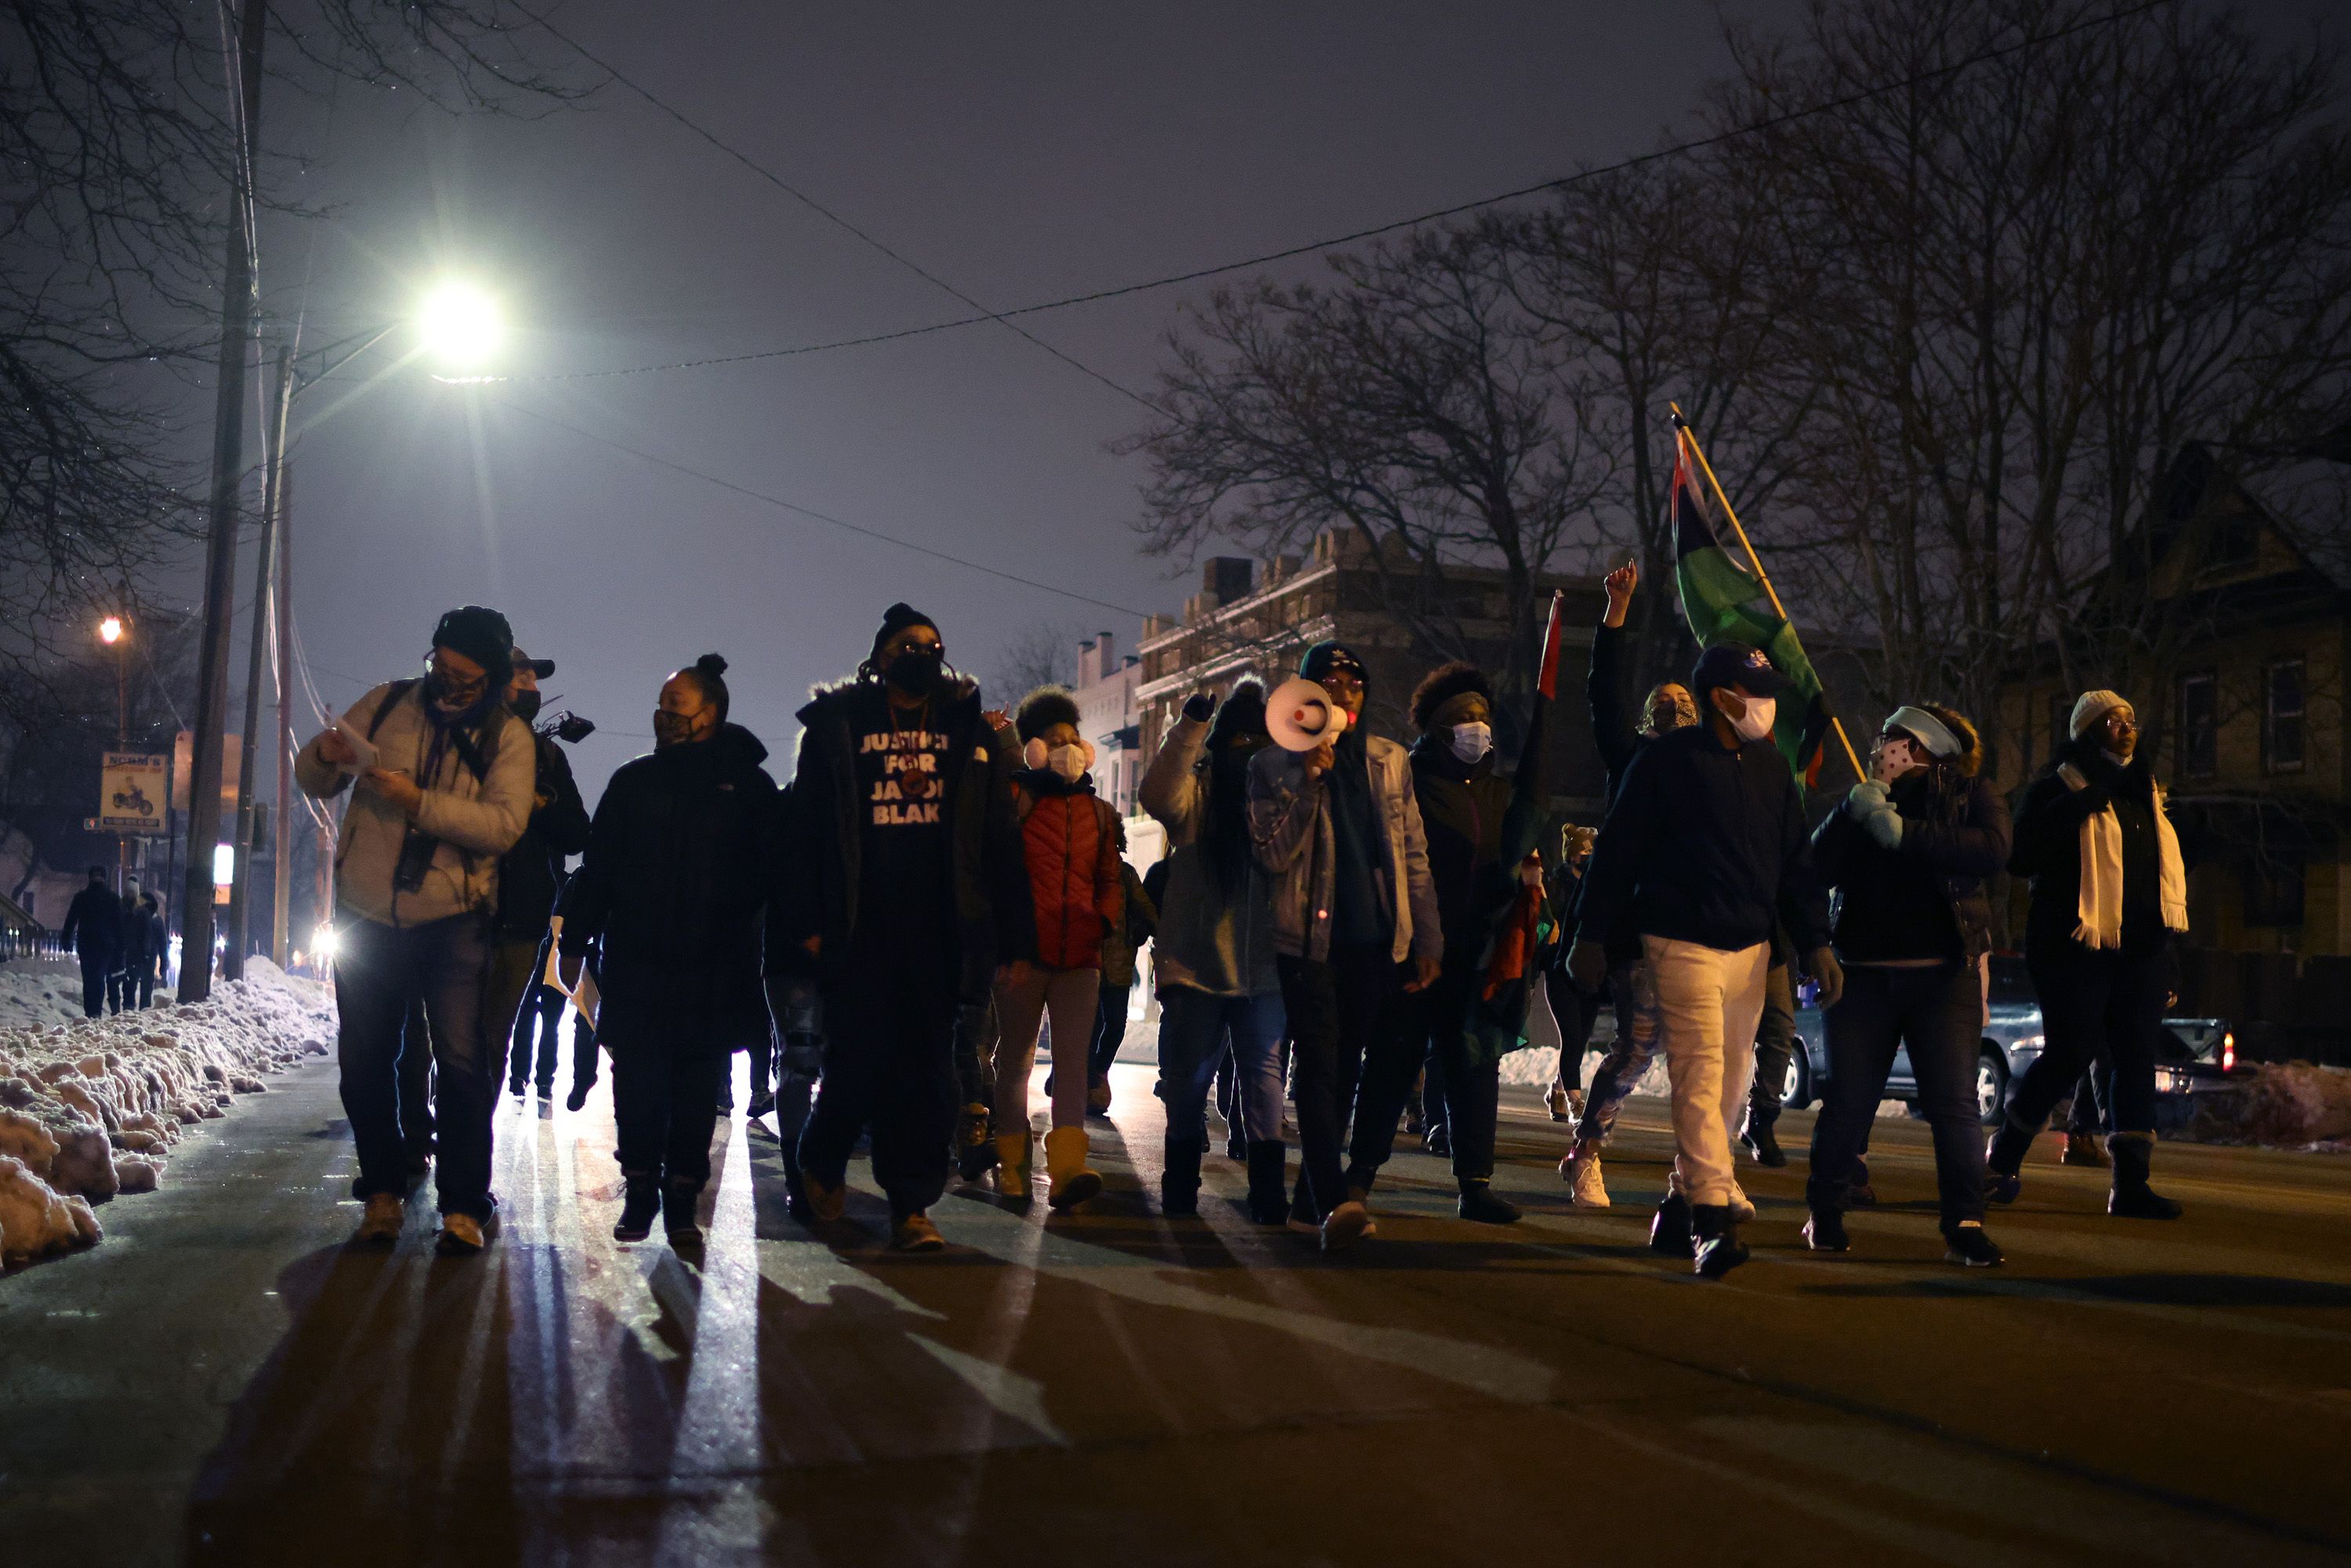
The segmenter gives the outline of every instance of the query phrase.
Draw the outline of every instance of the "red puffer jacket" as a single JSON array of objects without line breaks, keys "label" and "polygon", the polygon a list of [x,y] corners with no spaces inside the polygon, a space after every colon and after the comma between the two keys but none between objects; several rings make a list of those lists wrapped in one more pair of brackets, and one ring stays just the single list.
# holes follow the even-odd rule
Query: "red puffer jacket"
[{"label": "red puffer jacket", "polygon": [[1120,873],[1119,829],[1114,810],[1083,785],[1073,789],[1049,776],[1043,780],[1023,773],[1017,780],[1024,855],[1034,913],[1035,962],[1056,969],[1097,967],[1105,933],[1123,917],[1123,892]]}]

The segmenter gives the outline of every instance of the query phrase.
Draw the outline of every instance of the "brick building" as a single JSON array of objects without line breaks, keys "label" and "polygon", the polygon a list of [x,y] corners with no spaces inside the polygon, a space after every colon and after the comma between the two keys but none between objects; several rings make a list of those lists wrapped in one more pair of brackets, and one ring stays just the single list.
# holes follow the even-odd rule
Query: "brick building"
[{"label": "brick building", "polygon": [[1136,692],[1140,675],[1139,656],[1115,654],[1113,634],[1105,631],[1080,643],[1076,679],[1071,689],[1080,715],[1080,732],[1098,748],[1092,772],[1097,794],[1113,803],[1122,817],[1132,816],[1137,809],[1135,799],[1144,763],[1137,718]]}]

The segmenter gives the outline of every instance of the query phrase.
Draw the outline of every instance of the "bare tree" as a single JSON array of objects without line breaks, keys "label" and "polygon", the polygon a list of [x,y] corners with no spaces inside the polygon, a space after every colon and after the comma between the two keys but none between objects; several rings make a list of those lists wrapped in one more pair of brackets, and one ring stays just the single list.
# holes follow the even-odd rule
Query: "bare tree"
[{"label": "bare tree", "polygon": [[1568,543],[1605,477],[1609,457],[1591,445],[1546,346],[1506,287],[1494,235],[1477,229],[1426,234],[1400,246],[1333,258],[1329,284],[1217,292],[1172,337],[1158,403],[1165,416],[1114,449],[1144,454],[1151,467],[1138,530],[1149,553],[1192,557],[1217,537],[1238,540],[1264,559],[1297,551],[1325,527],[1345,526],[1369,544],[1386,602],[1435,656],[1461,657],[1470,652],[1441,579],[1447,563],[1471,562],[1501,568],[1510,591],[1509,686],[1523,687],[1531,667],[1536,604],[1531,584]]},{"label": "bare tree", "polygon": [[1072,627],[1056,622],[1033,622],[1008,641],[998,652],[982,685],[988,704],[1008,708],[1029,692],[1045,685],[1068,685],[1074,668],[1076,649],[1082,633]]},{"label": "bare tree", "polygon": [[[0,166],[8,172],[0,217],[0,710],[36,714],[57,654],[82,631],[87,610],[116,605],[201,527],[201,445],[188,435],[208,413],[193,392],[216,351],[220,266],[228,221],[251,222],[230,203],[242,145],[226,71],[228,40],[218,8],[135,0],[22,0],[0,10]],[[445,106],[522,112],[567,100],[577,89],[529,65],[530,14],[506,0],[299,0],[270,7],[271,23],[293,46],[277,51],[281,80],[300,90],[332,77],[384,89],[402,88]],[[277,159],[256,170],[260,201],[273,204]]]}]

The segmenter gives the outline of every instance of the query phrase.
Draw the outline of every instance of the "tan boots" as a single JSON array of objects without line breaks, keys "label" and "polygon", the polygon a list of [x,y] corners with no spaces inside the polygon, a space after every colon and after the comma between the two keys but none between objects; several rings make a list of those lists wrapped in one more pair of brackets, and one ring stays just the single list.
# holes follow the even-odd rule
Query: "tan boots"
[{"label": "tan boots", "polygon": [[1095,1197],[1102,1188],[1102,1177],[1086,1165],[1090,1139],[1082,1126],[1059,1126],[1047,1132],[1045,1142],[1051,1207],[1065,1211]]},{"label": "tan boots", "polygon": [[1002,1196],[1025,1199],[1030,1196],[1031,1152],[1032,1146],[1029,1134],[1025,1131],[1016,1134],[998,1134],[995,1138],[998,1153],[995,1173],[997,1191]]}]

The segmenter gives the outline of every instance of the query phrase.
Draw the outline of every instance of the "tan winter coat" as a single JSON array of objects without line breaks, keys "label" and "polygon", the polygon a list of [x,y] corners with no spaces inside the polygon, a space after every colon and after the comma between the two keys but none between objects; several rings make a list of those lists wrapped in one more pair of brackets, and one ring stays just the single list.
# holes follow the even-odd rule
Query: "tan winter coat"
[{"label": "tan winter coat", "polygon": [[[415,826],[439,841],[421,887],[413,893],[395,893],[392,881],[410,821],[402,811],[362,779],[344,816],[336,855],[337,910],[381,924],[410,927],[496,904],[498,861],[520,838],[531,810],[536,782],[536,750],[528,725],[503,709],[487,730],[483,749],[488,754],[487,780],[477,780],[452,744],[432,779],[422,777],[433,729],[423,710],[423,683],[409,685],[372,736],[383,768],[407,771],[425,790]],[[320,737],[315,737],[298,752],[294,768],[299,788],[312,798],[332,799],[352,780],[318,755]],[[363,736],[393,684],[372,689],[346,713],[351,728]]]}]

